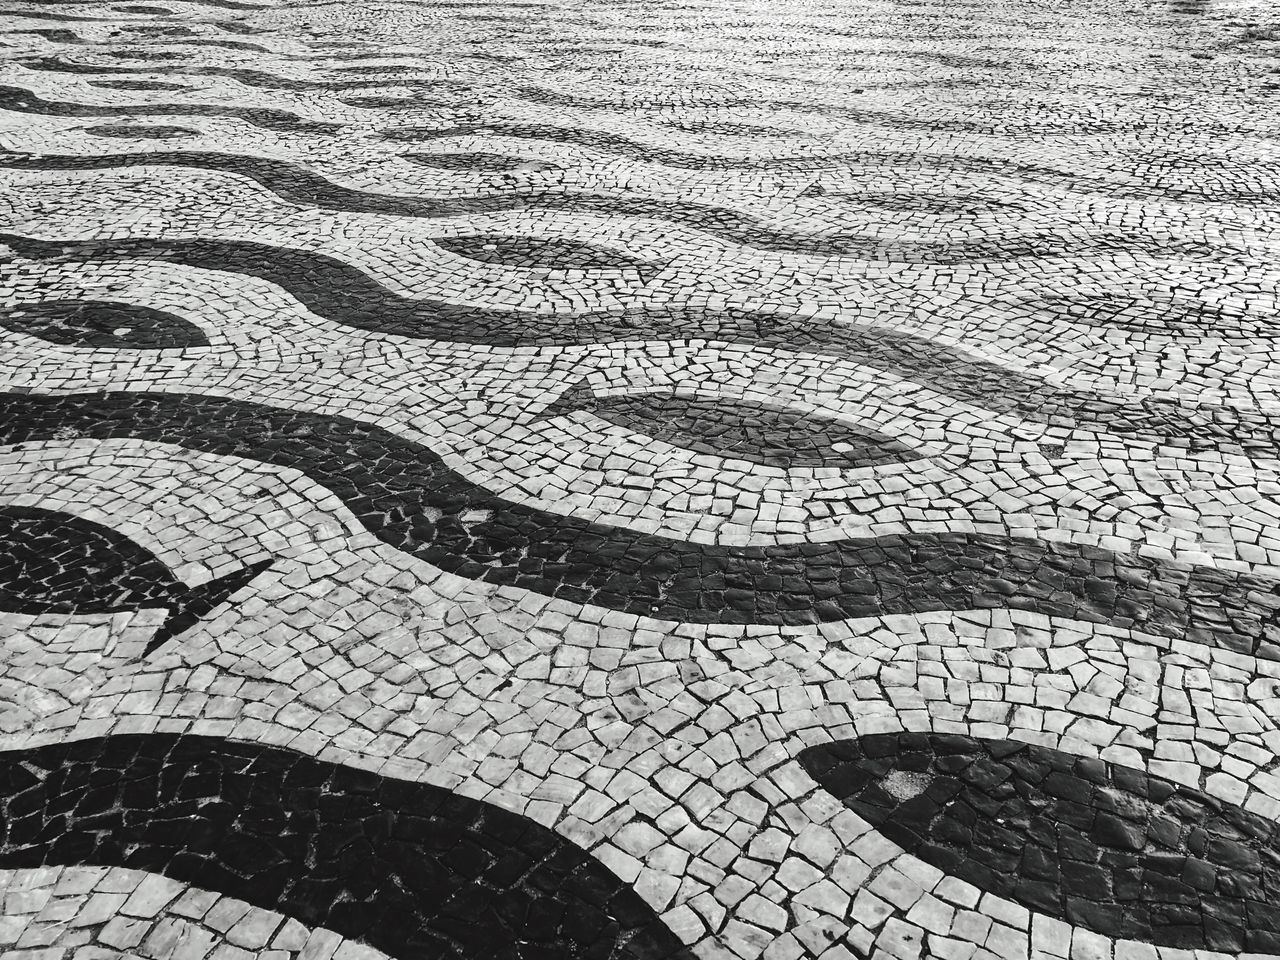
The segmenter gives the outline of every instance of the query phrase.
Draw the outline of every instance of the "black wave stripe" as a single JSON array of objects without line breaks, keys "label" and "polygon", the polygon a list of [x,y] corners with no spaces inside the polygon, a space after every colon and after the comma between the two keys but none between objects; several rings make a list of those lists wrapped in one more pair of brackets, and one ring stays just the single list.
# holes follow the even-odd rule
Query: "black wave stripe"
[{"label": "black wave stripe", "polygon": [[330,135],[341,131],[341,125],[317,122],[277,109],[196,104],[156,104],[113,106],[46,100],[23,88],[0,85],[0,110],[40,115],[88,117],[160,115],[231,117],[238,118],[261,128],[276,131]]},{"label": "black wave stripe", "polygon": [[180,394],[111,393],[55,396],[0,394],[0,443],[40,441],[69,431],[91,438],[131,437],[298,469],[339,497],[370,532],[391,546],[464,578],[517,587],[564,600],[684,622],[798,624],[934,610],[1011,608],[1137,628],[1147,632],[1280,657],[1272,639],[1279,625],[1280,583],[1261,576],[1119,554],[1089,546],[968,533],[922,534],[750,547],[689,543],[550,513],[503,499],[452,471],[428,448],[361,421],[208,396]]},{"label": "black wave stripe", "polygon": [[0,327],[65,346],[126,349],[157,349],[207,346],[209,342],[202,330],[191,322],[169,312],[134,304],[105,301],[60,299],[0,307]]},{"label": "black wave stripe", "polygon": [[146,60],[160,62],[168,62],[189,59],[190,53],[171,50],[160,50],[132,48],[128,49],[111,51],[105,55],[119,59]]},{"label": "black wave stripe", "polygon": [[818,783],[902,849],[985,891],[1113,938],[1226,955],[1280,953],[1280,836],[1275,820],[1185,786],[1132,768],[1023,742],[931,733],[890,733],[810,747],[800,754],[800,763]]},{"label": "black wave stripe", "polygon": [[612,248],[562,238],[475,234],[432,239],[434,245],[454,255],[484,263],[526,268],[558,269],[627,270],[638,271],[642,274],[659,271],[665,266],[664,262],[638,258]]},{"label": "black wave stripe", "polygon": [[[776,110],[785,110],[843,119],[851,122],[903,130],[930,132],[940,131],[999,136],[1007,140],[1039,139],[1047,135],[1094,135],[1144,129],[1154,125],[1149,119],[1125,121],[1097,118],[1068,118],[1057,121],[1010,121],[1002,117],[1007,112],[1002,104],[998,116],[990,120],[971,119],[959,117],[916,117],[853,106],[839,106],[814,102],[741,99],[727,102],[733,106],[757,109],[764,105]],[[617,110],[622,104],[577,96],[526,84],[516,89],[516,96],[532,102],[581,110]],[[1186,119],[1171,119],[1162,126],[1206,131],[1239,132],[1208,121],[1191,124]]]},{"label": "black wave stripe", "polygon": [[[275,8],[269,4],[244,3],[239,0],[183,0],[184,3],[199,6],[209,6],[230,9],[268,11]],[[84,0],[25,0],[30,6],[64,6],[81,5]]]},{"label": "black wave stripe", "polygon": [[639,895],[585,851],[553,831],[515,813],[429,785],[407,782],[322,761],[276,747],[205,737],[165,734],[129,734],[0,753],[0,865],[10,869],[52,865],[103,865],[157,873],[288,916],[310,927],[324,927],[395,957],[449,960],[691,960],[691,956]]},{"label": "black wave stripe", "polygon": [[178,139],[199,136],[200,131],[185,127],[173,125],[149,124],[110,124],[88,126],[82,129],[87,133],[96,137],[127,139]]},{"label": "black wave stripe", "polygon": [[59,22],[97,22],[120,23],[119,18],[103,17],[55,13],[47,11],[9,8],[10,9],[0,9],[0,18],[20,18],[44,20]]},{"label": "black wave stripe", "polygon": [[90,81],[92,86],[109,89],[136,90],[185,90],[190,89],[182,84],[160,81],[122,79],[111,81]]},{"label": "black wave stripe", "polygon": [[449,100],[428,98],[414,93],[408,97],[402,96],[360,96],[342,97],[338,100],[345,105],[362,109],[380,109],[410,105],[414,109],[429,107],[449,108],[452,104]]},{"label": "black wave stripe", "polygon": [[[745,168],[807,170],[830,168],[869,162],[892,165],[901,169],[933,169],[984,173],[1046,183],[1074,192],[1124,199],[1160,199],[1199,202],[1271,203],[1280,193],[1263,189],[1241,189],[1216,183],[1175,185],[1123,184],[1055,168],[990,158],[876,151],[806,157],[736,158],[677,151],[598,131],[566,127],[478,122],[441,131],[430,128],[406,127],[383,131],[388,138],[413,142],[493,130],[512,137],[582,145],[636,159],[679,168],[713,170]],[[300,80],[245,68],[209,66],[144,68],[85,65],[53,56],[21,61],[28,69],[87,74],[137,72],[227,76],[245,84],[270,89],[343,91],[387,86],[387,79],[364,81]],[[471,89],[469,85],[421,77],[417,67],[377,66],[370,69],[409,77],[404,82],[416,85],[443,86],[465,93]],[[565,95],[530,87],[521,89],[521,96],[541,102],[558,103]],[[817,187],[802,195],[862,198],[866,195]],[[778,102],[775,107],[804,111],[814,110],[813,104]],[[568,97],[570,105],[601,107],[601,102]],[[716,104],[760,107],[760,101],[737,100]]]},{"label": "black wave stripe", "polygon": [[[23,66],[33,70],[88,75],[140,73],[158,73],[197,76],[224,76],[246,85],[260,88],[299,91],[322,90],[332,92],[386,88],[389,82],[383,80],[345,80],[292,78],[256,69],[207,65],[189,65],[157,68],[151,67],[107,66],[74,62],[58,57],[41,57],[21,61]],[[471,89],[465,84],[422,76],[419,72],[410,83],[415,86],[427,86],[461,90]]]},{"label": "black wave stripe", "polygon": [[[682,169],[704,170],[747,169],[803,171],[828,169],[863,164],[891,165],[899,171],[916,169],[946,172],[966,171],[1013,177],[1034,182],[1045,182],[1072,192],[1126,199],[1161,199],[1202,201],[1267,202],[1274,197],[1254,191],[1233,191],[1227,187],[1207,184],[1204,188],[1123,184],[1049,167],[990,158],[938,155],[890,151],[872,151],[806,156],[734,157],[692,153],[651,144],[620,135],[584,128],[499,121],[477,121],[440,128],[409,126],[383,129],[382,137],[398,142],[419,143],[470,135],[496,135],[517,139],[536,140],[583,146],[605,153]],[[805,195],[818,196],[826,191],[820,186]]]},{"label": "black wave stripe", "polygon": [[[258,44],[242,41],[217,39],[199,36],[187,30],[187,39],[172,39],[165,42],[173,46],[191,46],[201,48],[220,48],[236,50],[244,50],[271,55],[276,53],[269,48]],[[111,51],[107,55],[115,58],[148,61],[162,61],[191,60],[191,51],[155,51],[129,50],[127,51]],[[171,34],[174,28],[147,28],[129,28],[128,33],[145,35],[164,34]]]},{"label": "black wave stripe", "polygon": [[924,213],[939,217],[963,215],[988,215],[1005,211],[1026,212],[1030,209],[1026,203],[1009,200],[1001,200],[975,192],[960,194],[952,193],[906,192],[865,190],[867,191],[829,192],[824,195],[851,202],[857,206],[872,209],[911,213]]},{"label": "black wave stripe", "polygon": [[664,125],[687,133],[702,134],[710,133],[719,135],[739,137],[809,137],[813,135],[805,131],[760,125],[712,120],[678,120],[665,122]]},{"label": "black wave stripe", "polygon": [[[180,24],[156,23],[143,23],[135,25],[131,24],[124,26],[124,31],[132,35],[140,35],[148,37],[199,37],[198,33],[189,27]],[[108,55],[115,57],[120,57],[122,53],[115,51],[110,51]]]},{"label": "black wave stripe", "polygon": [[383,138],[396,142],[423,143],[448,138],[476,135],[495,135],[516,139],[537,140],[583,146],[602,152],[646,162],[684,169],[713,170],[742,168],[784,170],[805,170],[836,166],[847,161],[844,155],[819,155],[804,157],[731,158],[691,153],[642,142],[622,135],[587,129],[552,125],[496,121],[477,122],[441,127],[408,126],[388,128],[382,131]]},{"label": "black wave stripe", "polygon": [[[807,254],[855,254],[869,257],[897,255],[905,259],[956,260],[962,261],[994,255],[1013,256],[1028,245],[1062,244],[1061,240],[1038,243],[1035,238],[1013,238],[997,244],[914,243],[896,251],[874,238],[855,235],[809,235],[771,228],[754,216],[724,208],[686,202],[597,195],[560,190],[530,190],[447,200],[390,196],[342,187],[294,163],[273,159],[227,154],[173,151],[162,153],[117,154],[91,157],[44,155],[38,157],[0,152],[0,167],[42,170],[94,170],[156,165],[190,167],[247,176],[287,201],[336,211],[422,217],[441,217],[529,209],[541,209],[656,218],[680,224],[760,249]],[[1132,250],[1132,243],[1122,242],[1119,249]]]},{"label": "black wave stripe", "polygon": [[255,276],[282,287],[311,311],[339,323],[380,333],[502,347],[579,345],[634,340],[680,340],[704,338],[828,355],[884,370],[998,412],[1059,426],[1077,427],[1195,450],[1218,450],[1266,457],[1280,454],[1280,418],[1260,412],[1149,397],[1128,401],[1053,385],[1036,376],[1008,369],[924,338],[889,329],[730,308],[715,310],[677,307],[556,315],[495,309],[397,296],[355,267],[322,254],[239,241],[125,239],[109,241],[42,241],[0,232],[0,241],[24,257],[91,261],[147,259]]},{"label": "black wave stripe", "polygon": [[283,199],[335,211],[421,217],[438,217],[530,209],[540,209],[656,218],[680,224],[758,249],[813,255],[843,255],[875,260],[948,264],[1052,256],[1095,256],[1104,254],[1145,252],[1153,256],[1182,255],[1228,259],[1237,251],[1197,241],[1167,239],[1156,243],[1130,234],[1101,232],[1081,238],[1050,234],[993,236],[972,241],[888,241],[860,234],[803,234],[771,227],[751,215],[724,208],[688,202],[599,195],[554,189],[520,190],[453,200],[391,196],[340,186],[296,164],[276,159],[195,151],[116,154],[90,157],[46,154],[37,156],[0,151],[0,167],[42,170],[96,170],[155,165],[189,167],[247,176]]},{"label": "black wave stripe", "polygon": [[400,155],[405,159],[422,166],[456,172],[497,173],[517,171],[543,172],[562,169],[559,165],[548,161],[526,159],[521,157],[479,151],[471,152],[423,153]]}]

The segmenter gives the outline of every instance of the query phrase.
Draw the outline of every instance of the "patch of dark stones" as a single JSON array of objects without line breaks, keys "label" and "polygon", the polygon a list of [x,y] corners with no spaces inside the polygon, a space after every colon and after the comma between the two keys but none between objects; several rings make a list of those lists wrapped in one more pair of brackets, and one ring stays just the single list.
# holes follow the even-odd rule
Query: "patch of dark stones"
[{"label": "patch of dark stones", "polygon": [[1257,954],[1280,953],[1280,831],[1273,819],[1144,771],[1022,742],[925,733],[890,733],[810,747],[799,756],[802,766],[824,788],[904,850],[986,892],[1110,937],[1184,949]]}]

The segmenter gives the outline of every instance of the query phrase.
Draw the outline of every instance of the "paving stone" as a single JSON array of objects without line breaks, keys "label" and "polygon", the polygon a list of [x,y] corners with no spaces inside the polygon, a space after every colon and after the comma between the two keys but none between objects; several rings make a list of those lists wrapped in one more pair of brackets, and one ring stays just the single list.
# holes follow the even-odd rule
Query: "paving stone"
[{"label": "paving stone", "polygon": [[192,0],[94,5],[19,1],[2,17],[0,196],[0,952],[26,957],[314,960],[443,957],[1179,960],[1280,954],[1276,824],[1280,815],[1280,419],[1275,10],[1258,0],[1026,3],[572,5],[484,2],[330,4]]}]

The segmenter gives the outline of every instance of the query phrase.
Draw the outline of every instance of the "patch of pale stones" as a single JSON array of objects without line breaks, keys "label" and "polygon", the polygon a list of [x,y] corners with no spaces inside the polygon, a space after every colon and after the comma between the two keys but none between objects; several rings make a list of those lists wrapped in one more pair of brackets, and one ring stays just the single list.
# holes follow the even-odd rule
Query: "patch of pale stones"
[{"label": "patch of pale stones", "polygon": [[388,960],[382,952],[323,928],[307,928],[296,920],[156,874],[119,867],[55,866],[0,871],[0,953],[12,960],[276,960]]}]

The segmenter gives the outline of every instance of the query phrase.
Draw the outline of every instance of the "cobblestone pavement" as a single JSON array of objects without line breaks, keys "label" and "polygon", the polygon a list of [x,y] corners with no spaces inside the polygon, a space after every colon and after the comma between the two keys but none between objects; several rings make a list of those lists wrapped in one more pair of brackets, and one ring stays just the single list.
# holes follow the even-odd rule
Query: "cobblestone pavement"
[{"label": "cobblestone pavement", "polygon": [[1280,18],[1270,0],[437,0],[4,1],[0,26],[0,949],[3,958],[603,960],[1214,960],[1280,956]]}]

